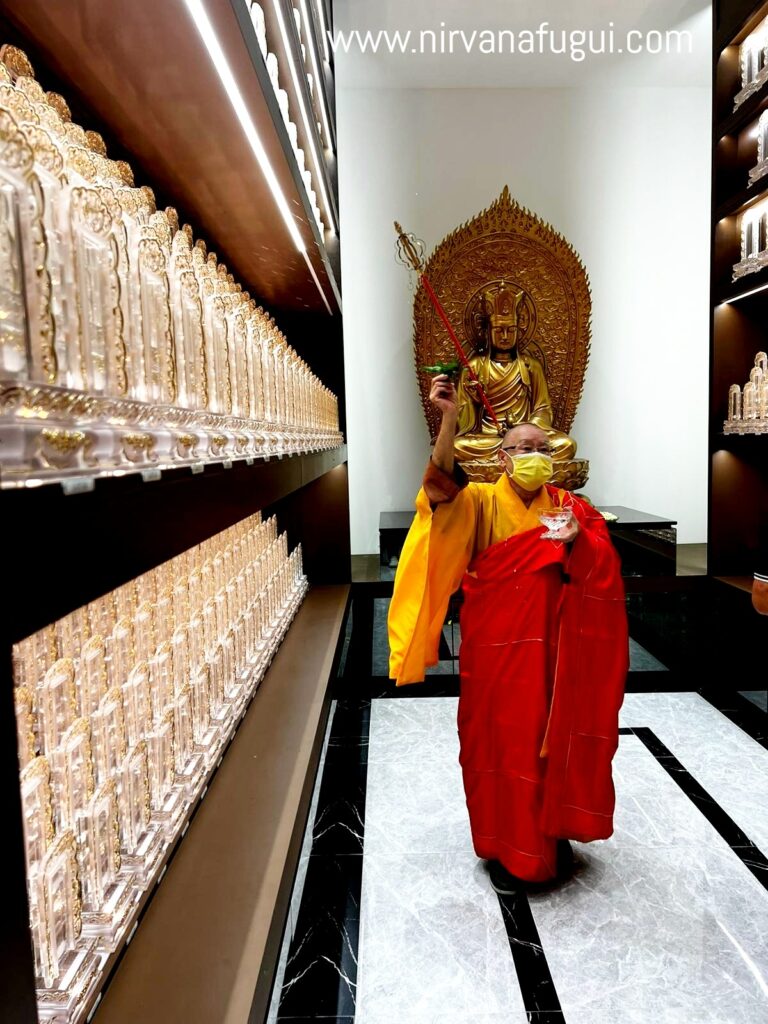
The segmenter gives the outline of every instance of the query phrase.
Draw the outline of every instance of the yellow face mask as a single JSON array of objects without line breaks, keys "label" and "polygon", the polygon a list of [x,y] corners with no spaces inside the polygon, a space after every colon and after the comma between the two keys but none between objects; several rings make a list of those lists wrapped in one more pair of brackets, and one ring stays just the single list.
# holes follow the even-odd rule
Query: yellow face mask
[{"label": "yellow face mask", "polygon": [[506,471],[513,480],[526,491],[535,492],[552,478],[554,470],[551,456],[536,452],[532,452],[511,456],[506,453],[508,461]]}]

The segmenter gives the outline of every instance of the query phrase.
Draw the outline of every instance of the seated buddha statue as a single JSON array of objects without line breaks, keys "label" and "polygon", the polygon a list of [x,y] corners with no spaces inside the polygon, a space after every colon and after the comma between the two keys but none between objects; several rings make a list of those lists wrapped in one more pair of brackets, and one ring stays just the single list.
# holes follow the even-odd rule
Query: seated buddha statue
[{"label": "seated buddha statue", "polygon": [[[552,427],[552,410],[543,365],[531,354],[518,352],[518,341],[523,335],[521,321],[524,293],[502,283],[485,291],[482,296],[481,313],[482,332],[486,342],[486,351],[470,358],[469,362],[480,383],[503,429],[526,420],[546,430],[554,461],[569,461],[575,456],[576,444],[568,435]],[[455,452],[460,461],[486,459],[495,454],[501,443],[499,431],[480,398],[477,384],[463,368],[457,386],[459,409]]]}]

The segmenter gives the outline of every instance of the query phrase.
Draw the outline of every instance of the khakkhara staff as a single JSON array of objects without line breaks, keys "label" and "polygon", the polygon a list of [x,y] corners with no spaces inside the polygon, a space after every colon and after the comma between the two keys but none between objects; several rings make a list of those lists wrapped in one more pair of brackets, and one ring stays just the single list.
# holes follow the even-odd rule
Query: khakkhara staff
[{"label": "khakkhara staff", "polygon": [[477,385],[480,399],[500,434],[503,429],[487,397],[480,381],[469,362],[446,314],[424,270],[422,253],[425,246],[411,234],[406,234],[399,223],[395,220],[394,224],[398,237],[398,257],[401,263],[415,271],[419,276],[420,281],[428,295],[435,310],[445,327],[454,346],[460,361],[466,369],[469,376]]}]

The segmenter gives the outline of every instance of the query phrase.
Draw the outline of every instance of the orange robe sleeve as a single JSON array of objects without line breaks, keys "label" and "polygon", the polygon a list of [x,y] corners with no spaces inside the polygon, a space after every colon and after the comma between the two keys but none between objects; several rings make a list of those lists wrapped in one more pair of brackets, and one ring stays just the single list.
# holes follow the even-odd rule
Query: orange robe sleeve
[{"label": "orange robe sleeve", "polygon": [[457,590],[473,553],[477,514],[477,501],[473,485],[469,484],[463,471],[457,466],[453,476],[440,470],[430,462],[416,498],[416,514],[407,535],[397,567],[388,618],[388,632],[390,649],[389,674],[400,685],[423,681],[426,668],[437,663],[440,636],[451,594]]}]

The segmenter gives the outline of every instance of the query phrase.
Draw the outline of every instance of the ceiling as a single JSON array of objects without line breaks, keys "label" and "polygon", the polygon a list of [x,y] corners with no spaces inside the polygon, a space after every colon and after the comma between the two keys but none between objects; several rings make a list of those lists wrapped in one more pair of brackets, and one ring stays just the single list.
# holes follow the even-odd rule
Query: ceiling
[{"label": "ceiling", "polygon": [[[405,52],[389,52],[383,42],[375,54],[352,45],[347,53],[336,51],[337,85],[349,88],[525,88],[621,85],[710,86],[712,13],[710,0],[545,0],[341,0],[333,0],[335,31],[388,32],[412,33],[405,43]],[[616,51],[630,31],[666,33],[671,30],[690,32],[690,52],[666,54],[586,54],[582,60],[548,52],[548,41],[539,53],[537,29],[546,22],[545,41],[551,28],[555,30],[555,48],[562,48],[561,35],[565,33],[568,52],[573,33],[593,31],[594,47],[600,49],[600,30],[613,30]],[[517,35],[523,30],[533,31],[536,53],[509,53],[509,36],[498,37],[500,30],[509,30]],[[411,53],[422,31],[434,32],[436,52],[432,54],[432,36],[424,36],[427,52]],[[464,37],[454,36],[454,53],[449,52],[449,31],[464,32]],[[486,48],[495,47],[497,52],[481,53],[480,46],[484,39]],[[441,51],[441,29],[445,41]]]}]

